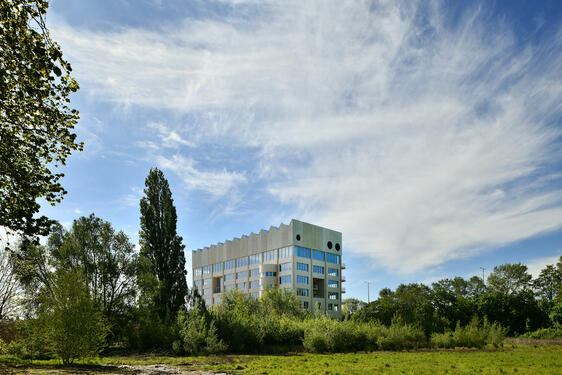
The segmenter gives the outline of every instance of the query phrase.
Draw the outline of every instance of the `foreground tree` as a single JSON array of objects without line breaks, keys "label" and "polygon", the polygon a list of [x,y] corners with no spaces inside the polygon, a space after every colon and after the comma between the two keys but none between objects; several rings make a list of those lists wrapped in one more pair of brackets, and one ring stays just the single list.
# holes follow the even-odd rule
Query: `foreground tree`
[{"label": "foreground tree", "polygon": [[55,275],[51,293],[46,294],[39,310],[38,321],[40,327],[52,349],[65,365],[72,364],[75,360],[83,357],[96,355],[104,343],[108,330],[101,313],[95,306],[88,289],[87,282],[80,270],[61,270]]},{"label": "foreground tree", "polygon": [[78,111],[69,108],[69,95],[78,90],[78,84],[70,75],[71,68],[69,63],[63,59],[60,47],[50,39],[44,20],[49,2],[42,0],[1,0],[0,6],[0,225],[25,235],[46,235],[52,222],[45,216],[37,218],[33,216],[41,209],[37,199],[42,198],[53,205],[61,201],[66,192],[59,181],[63,173],[53,173],[52,169],[62,166],[72,151],[82,149],[82,143],[76,143],[76,135],[71,132],[79,117]]},{"label": "foreground tree", "polygon": [[140,222],[141,228],[139,233],[140,243],[140,264],[139,283],[141,290],[142,302],[150,304],[157,313],[162,321],[174,320],[179,309],[185,304],[185,298],[188,291],[186,279],[184,248],[181,237],[176,234],[177,216],[168,182],[161,171],[155,168],[151,170],[145,182],[145,195],[140,202],[140,209],[141,213]]},{"label": "foreground tree", "polygon": [[525,290],[529,288],[532,277],[527,271],[529,270],[526,265],[519,263],[513,264],[507,263],[499,266],[495,266],[493,271],[489,276],[487,280],[488,282],[488,287],[492,290],[505,294],[516,293],[522,290]]},{"label": "foreground tree", "polygon": [[92,214],[87,217],[81,217],[75,220],[70,230],[66,231],[59,225],[54,227],[48,241],[47,250],[50,257],[50,263],[57,269],[79,269],[84,275],[95,305],[103,311],[106,319],[113,327],[113,333],[118,335],[121,328],[126,321],[134,303],[136,295],[136,276],[138,269],[138,255],[134,250],[134,246],[123,231],[115,232],[111,224]]}]

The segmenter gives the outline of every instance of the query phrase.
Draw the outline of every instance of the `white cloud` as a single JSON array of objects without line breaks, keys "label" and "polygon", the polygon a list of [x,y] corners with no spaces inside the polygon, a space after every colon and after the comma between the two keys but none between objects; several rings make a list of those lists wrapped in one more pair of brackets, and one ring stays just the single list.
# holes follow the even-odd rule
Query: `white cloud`
[{"label": "white cloud", "polygon": [[561,254],[557,254],[559,255],[554,256],[538,258],[533,259],[526,263],[528,268],[528,272],[535,278],[539,276],[540,272],[548,265],[552,265],[556,266],[556,265],[560,258]]},{"label": "white cloud", "polygon": [[140,203],[140,199],[144,196],[144,192],[142,188],[136,186],[132,186],[134,187],[131,187],[130,192],[127,194],[122,198],[120,203],[126,207],[139,207]]},{"label": "white cloud", "polygon": [[236,188],[239,184],[244,183],[246,179],[244,175],[237,172],[231,172],[226,170],[218,171],[204,171],[196,168],[196,162],[192,159],[184,157],[180,155],[175,155],[171,158],[167,158],[163,156],[158,156],[157,163],[161,168],[174,171],[181,177],[187,188],[201,190],[215,197],[219,197],[227,195],[230,191]]},{"label": "white cloud", "polygon": [[72,211],[76,214],[81,214],[82,212],[80,209],[76,208]]},{"label": "white cloud", "polygon": [[[91,93],[116,103],[169,110],[176,114],[197,114],[201,122],[168,124],[160,134],[162,144],[190,146],[185,134],[199,143],[211,142],[245,147],[259,162],[260,184],[282,203],[294,205],[294,216],[343,231],[347,250],[371,256],[374,264],[409,273],[562,227],[562,195],[551,167],[562,157],[554,140],[562,134],[559,125],[562,96],[562,32],[538,45],[519,46],[509,26],[495,20],[486,24],[482,8],[464,15],[453,28],[445,26],[448,17],[438,3],[418,7],[412,2],[382,2],[374,7],[368,2],[256,2],[256,17],[188,20],[179,28],[157,32],[128,28],[113,32],[78,31],[62,24],[52,28],[56,40],[60,40],[79,77]],[[174,157],[158,156],[158,164],[177,173],[190,189],[200,189],[214,196],[226,195],[247,179],[241,171],[206,171],[196,168],[197,162],[178,153]]]}]

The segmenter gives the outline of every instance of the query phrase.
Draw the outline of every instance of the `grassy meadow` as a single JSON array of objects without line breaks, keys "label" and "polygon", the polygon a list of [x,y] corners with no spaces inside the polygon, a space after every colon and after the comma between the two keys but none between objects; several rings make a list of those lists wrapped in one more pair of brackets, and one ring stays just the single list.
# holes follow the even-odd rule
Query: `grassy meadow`
[{"label": "grassy meadow", "polygon": [[[418,375],[463,374],[562,374],[562,345],[511,345],[502,349],[474,350],[463,349],[447,350],[329,354],[321,354],[253,355],[198,356],[194,357],[138,356],[114,356],[82,361],[73,367],[61,367],[58,361],[19,361],[14,358],[5,356],[0,358],[0,373],[59,374],[143,374],[143,366],[158,364],[165,364],[188,374],[192,371],[213,373],[246,374],[314,374],[321,375],[334,374],[414,374]],[[120,368],[119,365],[137,366],[133,368]],[[147,368],[147,373],[153,372]]]}]

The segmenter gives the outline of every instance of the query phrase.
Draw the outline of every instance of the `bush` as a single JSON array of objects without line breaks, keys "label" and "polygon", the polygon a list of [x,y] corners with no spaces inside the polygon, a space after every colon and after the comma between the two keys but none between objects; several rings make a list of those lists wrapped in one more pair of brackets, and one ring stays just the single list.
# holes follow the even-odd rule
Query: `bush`
[{"label": "bush", "polygon": [[191,355],[217,353],[225,351],[227,347],[218,337],[215,324],[211,319],[207,311],[195,305],[187,314],[185,311],[180,311],[178,315],[178,321],[180,341],[174,344],[174,351],[180,352],[182,348],[184,352]]},{"label": "bush", "polygon": [[536,339],[557,339],[562,338],[562,329],[552,328],[543,328],[545,329],[540,329],[535,331],[526,333],[523,335],[520,336],[522,337]]},{"label": "bush", "polygon": [[506,329],[502,328],[498,323],[490,324],[485,319],[482,325],[479,324],[479,320],[475,317],[469,324],[464,327],[460,327],[460,322],[458,322],[455,331],[442,333],[434,333],[431,337],[430,342],[433,347],[442,348],[467,347],[482,348],[489,343],[495,347],[503,345],[506,333]]},{"label": "bush", "polygon": [[388,350],[395,350],[416,349],[427,345],[424,332],[420,329],[410,325],[397,323],[392,323],[391,327],[388,327],[386,332],[382,331],[383,335],[378,338],[377,343],[379,349]]},{"label": "bush", "polygon": [[44,300],[39,313],[39,326],[55,354],[62,359],[64,365],[73,363],[75,359],[97,354],[104,343],[108,330],[107,326],[104,322],[100,311],[96,309],[93,302],[90,298],[87,282],[80,271],[59,271],[56,275],[51,294]]},{"label": "bush", "polygon": [[305,323],[303,346],[305,350],[318,353],[327,352],[344,352],[362,350],[374,350],[378,349],[391,350],[401,350],[421,347],[426,346],[425,336],[422,330],[409,325],[400,324],[396,323],[388,327],[373,323],[362,323],[349,320],[341,322],[323,317],[309,320]]}]

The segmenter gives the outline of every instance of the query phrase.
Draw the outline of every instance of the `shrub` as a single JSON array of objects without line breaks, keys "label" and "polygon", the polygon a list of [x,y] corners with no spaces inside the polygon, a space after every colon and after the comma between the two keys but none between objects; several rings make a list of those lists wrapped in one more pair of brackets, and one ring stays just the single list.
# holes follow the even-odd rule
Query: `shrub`
[{"label": "shrub", "polygon": [[506,330],[496,323],[491,324],[484,320],[484,324],[480,325],[479,320],[475,317],[469,324],[464,327],[460,327],[460,322],[458,322],[456,328],[453,332],[437,333],[432,334],[430,342],[433,347],[443,348],[468,347],[482,348],[488,344],[494,345],[496,347],[503,345],[506,333]]},{"label": "shrub", "polygon": [[545,329],[540,329],[535,331],[526,333],[523,335],[520,336],[523,337],[535,339],[555,339],[562,338],[562,329],[552,328],[543,328]]},{"label": "shrub", "polygon": [[177,352],[183,349],[185,353],[193,355],[203,354],[218,353],[226,350],[226,345],[218,337],[216,327],[206,310],[196,305],[188,312],[180,311],[178,315],[179,336],[182,344],[175,343],[174,348]]},{"label": "shrub", "polygon": [[378,338],[377,343],[379,349],[388,350],[396,350],[415,349],[426,346],[426,341],[424,332],[420,329],[410,325],[393,322],[391,326],[387,328],[386,332],[383,331],[383,335]]},{"label": "shrub", "polygon": [[74,270],[72,271],[59,271],[55,276],[55,281],[50,295],[44,300],[40,310],[38,323],[53,351],[62,360],[65,365],[73,363],[75,359],[97,354],[104,342],[108,329],[104,322],[100,311],[96,309],[89,295],[89,290],[85,279],[81,272]]}]

